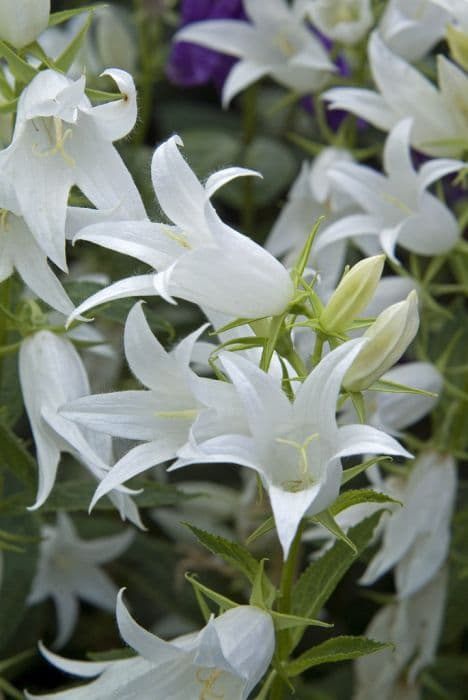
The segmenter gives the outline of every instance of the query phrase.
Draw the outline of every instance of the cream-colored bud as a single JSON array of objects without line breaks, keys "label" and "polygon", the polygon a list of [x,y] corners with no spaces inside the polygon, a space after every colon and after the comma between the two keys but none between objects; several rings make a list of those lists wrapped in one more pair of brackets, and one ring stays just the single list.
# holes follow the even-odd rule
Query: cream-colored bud
[{"label": "cream-colored bud", "polygon": [[15,48],[19,49],[33,42],[46,28],[48,24],[50,12],[50,0],[4,0],[0,0],[0,39],[12,44]]},{"label": "cream-colored bud", "polygon": [[389,307],[382,312],[364,334],[368,341],[362,349],[348,370],[343,381],[343,386],[350,391],[360,391],[365,390],[393,366],[400,358],[416,335],[419,326],[418,299],[417,292],[413,289],[405,300]]},{"label": "cream-colored bud", "polygon": [[323,310],[320,319],[320,323],[325,332],[334,333],[343,331],[350,326],[353,321],[368,304],[375,292],[381,276],[385,260],[385,255],[378,255],[362,260],[352,267],[342,279]]}]

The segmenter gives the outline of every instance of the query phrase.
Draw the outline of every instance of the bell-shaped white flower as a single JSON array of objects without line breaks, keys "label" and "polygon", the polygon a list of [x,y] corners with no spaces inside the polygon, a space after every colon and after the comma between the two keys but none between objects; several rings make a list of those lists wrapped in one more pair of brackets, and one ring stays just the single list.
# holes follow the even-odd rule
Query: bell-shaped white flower
[{"label": "bell-shaped white flower", "polygon": [[411,595],[427,584],[443,563],[447,555],[450,541],[450,522],[455,498],[457,477],[455,463],[452,457],[434,452],[425,452],[418,457],[408,478],[398,485],[399,498],[403,503],[403,507],[395,511],[386,522],[382,546],[372,560],[359,582],[368,586],[396,565],[396,588],[398,596],[403,598]]},{"label": "bell-shaped white flower", "polygon": [[149,328],[140,303],[135,305],[129,314],[125,328],[124,342],[127,361],[134,375],[147,388],[143,389],[85,396],[63,406],[60,414],[83,425],[90,429],[111,435],[145,442],[133,448],[116,463],[100,484],[93,499],[91,506],[102,496],[129,479],[154,466],[176,457],[177,451],[187,443],[193,426],[197,423],[198,431],[206,438],[234,429],[242,431],[244,423],[242,411],[232,386],[222,381],[198,377],[190,367],[194,345],[205,326],[181,341],[171,353],[166,352]]},{"label": "bell-shaped white flower", "polygon": [[19,100],[17,118],[11,146],[0,152],[0,168],[4,176],[11,182],[24,220],[44,253],[62,269],[66,270],[65,249],[65,225],[69,192],[73,185],[78,186],[85,196],[100,210],[118,210],[123,218],[142,218],[146,216],[140,196],[130,174],[112,142],[126,135],[133,128],[136,117],[136,92],[131,75],[117,69],[106,71],[124,95],[123,99],[92,107],[85,93],[85,76],[75,81],[53,70],[41,71],[24,90]]},{"label": "bell-shaped white flower", "polygon": [[390,0],[387,4],[378,27],[378,32],[390,50],[410,62],[418,60],[428,53],[435,44],[443,38],[445,27],[449,19],[449,14],[440,7],[431,2],[420,3],[403,0]]},{"label": "bell-shaped white flower", "polygon": [[[54,485],[61,452],[69,452],[82,462],[96,479],[101,480],[108,471],[112,460],[111,438],[79,427],[61,415],[58,410],[63,404],[89,393],[89,383],[82,361],[71,342],[65,337],[46,331],[40,331],[22,341],[19,356],[19,372],[24,401],[34,438],[38,464],[38,490],[35,503],[30,509],[37,509],[46,501]],[[127,517],[137,525],[141,524],[136,506],[126,493],[115,491],[109,495],[120,511],[122,517]]]},{"label": "bell-shaped white flower", "polygon": [[51,596],[56,607],[58,632],[54,647],[59,648],[65,645],[71,637],[78,618],[79,599],[110,612],[114,611],[114,601],[119,589],[99,567],[121,555],[131,543],[134,533],[130,530],[112,536],[83,540],[78,535],[71,519],[66,513],[60,512],[57,517],[56,526],[43,525],[38,568],[27,602],[31,605],[39,603]]},{"label": "bell-shaped white flower", "polygon": [[369,0],[310,0],[306,5],[310,19],[321,32],[331,39],[346,45],[354,45],[362,39],[373,24],[373,16]]},{"label": "bell-shaped white flower", "polygon": [[161,208],[174,225],[153,223],[149,221],[126,221],[98,224],[87,227],[77,235],[76,239],[87,240],[134,257],[152,266],[159,273],[141,275],[122,280],[95,294],[80,305],[70,319],[102,303],[121,298],[159,294],[171,302],[176,297],[191,301],[203,307],[231,315],[253,318],[281,314],[293,298],[293,284],[286,269],[270,254],[254,242],[223,223],[208,200],[220,187],[234,178],[258,173],[240,168],[231,168],[217,172],[210,176],[203,187],[177,148],[182,143],[178,137],[172,137],[156,150],[152,162],[152,176],[154,188]]},{"label": "bell-shaped white flower", "polygon": [[465,164],[461,161],[449,159],[440,159],[429,161],[416,171],[411,161],[409,144],[414,125],[411,119],[404,119],[393,128],[386,141],[384,149],[384,163],[386,176],[366,166],[350,163],[339,163],[328,173],[335,185],[355,201],[365,213],[346,216],[326,228],[317,244],[319,250],[342,239],[353,238],[359,244],[361,236],[367,246],[369,237],[375,236],[383,251],[396,262],[394,250],[397,243],[404,248],[422,255],[436,255],[449,251],[457,242],[461,234],[455,217],[437,197],[426,191],[430,184],[447,174],[460,170]]},{"label": "bell-shaped white flower", "polygon": [[369,42],[369,58],[372,74],[379,92],[358,88],[334,88],[323,93],[324,99],[331,101],[331,108],[343,109],[352,112],[379,128],[388,131],[401,119],[411,117],[415,123],[411,133],[411,145],[423,152],[435,156],[457,156],[465,150],[468,137],[468,123],[466,118],[468,85],[468,78],[464,72],[442,55],[437,56],[439,90],[420,72],[390,50],[375,31]]},{"label": "bell-shaped white flower", "polygon": [[[335,221],[347,210],[355,206],[353,201],[339,190],[328,177],[328,172],[335,163],[352,161],[352,156],[347,150],[327,146],[312,163],[304,161],[299,174],[289,191],[287,199],[264,245],[272,254],[283,259],[286,266],[294,265],[318,217],[325,216],[328,224]],[[327,299],[336,284],[344,266],[345,244],[341,241],[324,251],[315,254],[315,248],[321,236],[322,226],[318,233],[308,261],[308,268],[318,275],[316,290],[322,298]]]},{"label": "bell-shaped white flower", "polygon": [[374,697],[383,700],[419,700],[421,696],[421,689],[417,681],[417,675],[424,668],[433,663],[443,624],[447,585],[447,571],[443,569],[420,590],[410,597],[382,607],[372,620],[365,633],[367,637],[383,642],[391,642],[395,648],[383,649],[375,654],[360,658],[355,663],[356,689],[352,700],[369,700]]},{"label": "bell-shaped white flower", "polygon": [[107,662],[80,662],[62,658],[44,649],[42,651],[47,660],[63,671],[86,678],[99,677],[92,682],[77,688],[40,696],[26,695],[29,699],[39,697],[43,700],[84,700],[92,697],[101,700],[113,700],[163,698],[177,700],[223,698],[227,700],[245,700],[266,672],[272,658],[275,647],[275,639],[273,623],[269,613],[252,606],[240,606],[229,610],[216,618],[212,618],[200,632],[186,635],[167,642],[145,630],[132,619],[125,607],[119,594],[117,606],[117,620],[122,637],[139,655],[133,658]]},{"label": "bell-shaped white flower", "polygon": [[343,375],[366,341],[354,340],[343,345],[328,354],[311,373],[297,391],[294,403],[289,401],[277,380],[235,353],[220,353],[223,365],[243,403],[251,435],[227,434],[179,450],[180,458],[171,469],[181,467],[194,462],[211,462],[226,461],[254,469],[261,477],[268,491],[279,537],[286,558],[299,524],[304,514],[313,515],[327,508],[338,496],[342,471],[340,457],[371,452],[408,456],[407,451],[392,438],[373,428],[363,425],[338,427],[336,423],[336,404]]},{"label": "bell-shaped white flower", "polygon": [[20,208],[12,186],[0,172],[0,282],[10,277],[15,269],[28,287],[41,299],[65,315],[71,314],[74,306],[57,278],[47,263],[46,253],[40,248],[21,214]]},{"label": "bell-shaped white flower", "polygon": [[33,42],[46,28],[48,24],[50,12],[50,0],[23,0],[20,8],[15,0],[2,0],[0,3],[0,39],[11,44],[16,48],[19,49]]},{"label": "bell-shaped white flower", "polygon": [[231,70],[224,84],[222,93],[223,105],[227,106],[235,95],[262,77],[269,75],[279,83],[300,93],[305,93],[320,90],[336,68],[319,41],[310,31],[304,21],[304,0],[294,0],[291,7],[283,0],[270,0],[266,3],[255,0],[244,0],[243,6],[251,22],[236,20],[211,20],[188,24],[176,34],[175,40],[193,43],[240,58]]}]

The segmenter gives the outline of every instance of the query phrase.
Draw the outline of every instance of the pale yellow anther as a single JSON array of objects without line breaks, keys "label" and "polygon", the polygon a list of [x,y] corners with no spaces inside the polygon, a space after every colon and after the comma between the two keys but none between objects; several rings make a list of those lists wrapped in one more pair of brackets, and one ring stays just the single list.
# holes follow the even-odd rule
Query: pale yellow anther
[{"label": "pale yellow anther", "polygon": [[163,228],[164,233],[170,238],[175,241],[183,247],[190,250],[194,247],[187,241],[187,240],[185,235],[181,233],[177,234],[165,227]]},{"label": "pale yellow anther", "polygon": [[308,487],[313,481],[312,477],[310,476],[307,452],[307,448],[312,441],[317,439],[320,437],[319,433],[313,433],[305,439],[303,443],[283,438],[276,438],[276,443],[287,445],[297,450],[298,450],[298,466],[300,479],[296,480],[289,480],[285,481],[281,484],[285,490],[296,492]]},{"label": "pale yellow anther", "polygon": [[0,209],[0,231],[5,232],[9,230],[8,221],[9,216],[10,214],[9,210],[5,209],[1,208],[3,209]]},{"label": "pale yellow anther", "polygon": [[180,418],[189,419],[196,418],[199,412],[197,409],[180,409],[182,410],[166,411],[157,411],[154,415],[158,417],[169,418]]},{"label": "pale yellow anther", "polygon": [[199,700],[221,700],[225,697],[224,693],[217,693],[214,688],[216,682],[223,673],[223,670],[215,669],[209,672],[208,676],[204,679],[202,669],[198,669],[196,672],[196,679],[202,686],[199,697]]},{"label": "pale yellow anther", "polygon": [[35,156],[40,157],[46,157],[57,154],[60,154],[69,167],[75,167],[75,160],[65,151],[65,142],[71,137],[73,132],[71,128],[63,129],[63,121],[57,117],[53,117],[54,131],[54,137],[50,137],[55,139],[55,142],[52,148],[41,151],[36,143],[34,144],[32,149]]}]

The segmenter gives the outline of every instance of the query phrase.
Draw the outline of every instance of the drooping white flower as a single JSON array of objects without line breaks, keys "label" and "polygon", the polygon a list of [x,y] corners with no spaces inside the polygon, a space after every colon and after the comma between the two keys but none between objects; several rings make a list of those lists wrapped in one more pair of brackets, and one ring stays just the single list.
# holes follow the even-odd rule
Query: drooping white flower
[{"label": "drooping white flower", "polygon": [[170,353],[166,352],[150,330],[140,304],[135,304],[126,321],[124,341],[126,358],[132,371],[139,381],[147,388],[143,389],[85,396],[63,406],[60,414],[91,429],[111,435],[145,442],[133,448],[116,463],[100,484],[93,499],[92,504],[112,489],[151,467],[176,457],[178,451],[189,439],[190,433],[195,423],[203,437],[211,437],[231,429],[242,430],[243,418],[233,387],[225,382],[198,377],[190,367],[193,347],[204,327],[187,337]]},{"label": "drooping white flower", "polygon": [[389,49],[377,33],[373,33],[369,42],[369,57],[372,74],[379,92],[358,88],[333,88],[323,93],[324,99],[331,101],[331,108],[343,109],[352,112],[379,128],[388,131],[401,119],[411,117],[415,123],[411,132],[411,145],[423,152],[435,156],[458,156],[465,150],[468,139],[467,100],[468,78],[464,72],[442,55],[437,56],[439,90],[417,70]]},{"label": "drooping white flower", "polygon": [[22,216],[38,244],[47,256],[62,269],[66,269],[65,250],[65,225],[69,192],[75,184],[99,210],[119,210],[121,217],[142,218],[146,216],[140,196],[127,169],[112,142],[126,135],[133,128],[136,117],[136,92],[131,75],[117,69],[111,69],[104,73],[113,79],[124,96],[123,99],[92,107],[85,93],[85,76],[74,81],[53,70],[41,71],[24,90],[19,100],[17,118],[11,146],[0,152],[0,167],[4,176],[11,182]]},{"label": "drooping white flower", "polygon": [[442,39],[446,25],[449,19],[449,14],[440,7],[436,7],[433,2],[409,2],[405,0],[390,0],[387,4],[378,27],[378,32],[390,50],[410,62],[418,60],[428,53],[435,44]]},{"label": "drooping white flower", "polygon": [[403,507],[395,511],[386,522],[382,546],[372,560],[359,582],[365,585],[369,585],[396,565],[395,579],[397,594],[401,599],[411,595],[428,583],[442,565],[447,556],[450,539],[450,524],[456,489],[456,467],[453,457],[430,451],[423,453],[417,458],[408,478],[395,485],[395,489],[400,493],[399,498],[403,503]]},{"label": "drooping white flower", "polygon": [[0,3],[0,39],[11,44],[16,48],[19,49],[31,43],[37,38],[39,34],[45,30],[48,24],[50,12],[50,0],[23,0],[20,8],[15,0],[3,0]]},{"label": "drooping white flower", "polygon": [[[96,479],[101,480],[108,471],[112,460],[112,448],[110,438],[79,427],[61,415],[58,410],[63,404],[89,393],[89,383],[83,364],[75,348],[67,338],[48,331],[40,331],[22,341],[19,356],[19,372],[24,401],[34,438],[38,464],[38,490],[35,502],[31,509],[38,509],[48,497],[54,485],[61,452],[69,452],[82,462]],[[115,491],[109,495],[123,517],[127,517],[137,525],[141,524],[136,506],[126,493]]]},{"label": "drooping white flower", "polygon": [[310,19],[322,33],[328,37],[346,45],[354,45],[362,39],[373,24],[373,16],[369,0],[310,0],[306,5]]},{"label": "drooping white flower", "polygon": [[384,163],[386,176],[366,166],[350,163],[338,163],[329,171],[329,178],[361,207],[364,213],[346,216],[326,228],[317,244],[319,250],[342,239],[354,238],[359,245],[360,237],[375,237],[386,254],[397,263],[394,250],[396,244],[421,255],[437,255],[448,251],[455,245],[461,234],[455,217],[445,205],[427,190],[430,184],[448,174],[460,170],[465,164],[461,161],[449,159],[438,159],[427,162],[416,172],[411,160],[409,145],[414,126],[412,119],[404,119],[393,128],[386,141],[384,149]]},{"label": "drooping white flower", "polygon": [[27,698],[39,697],[43,700],[83,700],[93,697],[102,700],[125,700],[129,698],[148,700],[155,698],[178,700],[220,698],[227,700],[246,700],[269,666],[275,647],[274,629],[272,619],[268,613],[253,606],[240,606],[229,610],[216,618],[212,618],[200,632],[186,635],[167,642],[148,632],[134,621],[125,608],[120,593],[117,605],[117,619],[121,636],[139,655],[133,658],[100,663],[94,662],[80,662],[62,658],[44,649],[41,650],[47,660],[63,671],[85,678],[99,677],[90,683],[73,689],[45,695],[36,696],[26,693]]},{"label": "drooping white flower", "polygon": [[244,0],[244,8],[251,22],[236,20],[211,20],[188,24],[176,34],[175,40],[194,43],[240,58],[231,70],[224,84],[222,93],[223,105],[227,106],[235,95],[262,77],[269,75],[279,83],[300,93],[312,92],[322,87],[336,68],[317,38],[310,31],[303,20],[304,10],[303,0],[294,0],[291,7],[283,0],[270,0],[266,3],[255,0]]},{"label": "drooping white flower", "polygon": [[[289,191],[287,200],[276,221],[265,244],[266,249],[277,257],[284,258],[285,266],[291,266],[295,263],[318,217],[325,216],[327,224],[333,222],[354,205],[353,201],[334,186],[327,173],[335,163],[352,161],[352,156],[348,151],[327,146],[312,163],[305,161],[302,165],[300,173]],[[343,242],[339,242],[322,253],[315,254],[315,245],[313,245],[307,266],[320,276],[316,288],[321,297],[327,298],[337,282],[344,265],[345,246]],[[316,242],[320,239],[323,224],[317,235]]]},{"label": "drooping white flower", "polygon": [[366,631],[366,636],[379,641],[392,643],[394,648],[383,649],[375,654],[360,658],[355,663],[356,687],[352,700],[371,700],[375,698],[382,700],[421,700],[421,688],[417,680],[418,673],[434,661],[443,622],[447,583],[447,570],[441,569],[423,588],[411,596],[381,608],[372,620]]},{"label": "drooping white flower", "polygon": [[118,588],[99,567],[121,555],[129,545],[132,540],[134,533],[130,530],[111,536],[84,540],[79,537],[71,519],[65,512],[59,512],[55,526],[44,525],[41,532],[42,540],[40,547],[39,564],[27,602],[31,605],[39,603],[52,596],[56,609],[58,632],[54,647],[59,648],[65,645],[71,637],[78,618],[79,599],[110,612],[114,611],[114,603]]},{"label": "drooping white flower", "polygon": [[230,168],[212,174],[203,187],[180,153],[178,147],[182,143],[178,137],[172,137],[156,150],[152,162],[152,180],[161,208],[174,225],[153,223],[149,221],[126,221],[98,224],[85,228],[76,236],[77,240],[86,240],[134,257],[152,266],[159,273],[141,275],[119,281],[92,296],[79,306],[70,319],[102,303],[121,298],[159,294],[171,302],[176,297],[191,301],[203,307],[231,315],[253,318],[281,314],[292,299],[294,291],[292,282],[285,268],[270,254],[254,242],[223,223],[208,200],[222,185],[239,176],[258,174],[241,168]]},{"label": "drooping white flower", "polygon": [[338,428],[336,421],[336,404],[341,383],[344,374],[365,341],[355,340],[343,345],[328,354],[311,373],[297,391],[294,403],[289,401],[277,380],[235,353],[220,353],[223,365],[243,403],[250,429],[250,435],[226,434],[180,450],[180,458],[171,469],[197,462],[210,462],[227,461],[254,469],[261,477],[268,491],[279,537],[286,558],[300,521],[305,514],[313,515],[325,509],[335,500],[339,492],[342,470],[340,457],[369,452],[380,452],[397,455],[409,455],[394,439],[375,429],[361,424]]},{"label": "drooping white flower", "polygon": [[20,208],[12,186],[0,172],[0,282],[8,278],[16,269],[26,285],[41,299],[66,316],[72,312],[74,306],[57,278],[47,263],[46,253],[40,248],[21,214]]}]

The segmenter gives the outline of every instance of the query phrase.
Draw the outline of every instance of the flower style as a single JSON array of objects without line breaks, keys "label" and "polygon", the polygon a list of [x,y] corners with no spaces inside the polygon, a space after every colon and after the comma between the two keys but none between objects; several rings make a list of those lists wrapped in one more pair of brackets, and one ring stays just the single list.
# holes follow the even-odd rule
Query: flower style
[{"label": "flower style", "polygon": [[394,491],[400,495],[395,496],[405,504],[387,520],[381,547],[372,560],[360,581],[364,585],[370,585],[396,565],[395,583],[398,596],[404,598],[410,596],[427,584],[442,565],[447,555],[450,539],[450,522],[454,503],[457,481],[455,464],[452,457],[434,452],[425,452],[418,457],[407,480],[395,485]]},{"label": "flower style", "polygon": [[88,540],[80,539],[72,521],[66,513],[62,512],[57,515],[57,522],[55,526],[45,525],[42,529],[39,564],[28,599],[29,605],[38,604],[49,597],[53,598],[57,614],[58,634],[53,647],[59,648],[65,645],[71,637],[78,617],[79,599],[110,612],[114,611],[114,601],[119,589],[99,567],[122,554],[130,544],[134,535],[133,531],[128,530],[116,535]]},{"label": "flower style", "polygon": [[357,685],[353,700],[366,700],[377,697],[383,700],[418,700],[421,696],[417,678],[419,672],[434,661],[442,626],[447,588],[447,571],[443,569],[420,590],[409,597],[381,608],[371,622],[366,631],[366,636],[383,642],[391,642],[395,648],[382,650],[374,655],[360,658],[355,663],[355,669]]},{"label": "flower style", "polygon": [[66,315],[71,313],[74,306],[57,278],[48,265],[46,255],[37,243],[21,214],[20,208],[12,186],[0,172],[0,283],[11,276],[15,268],[26,285],[39,297],[55,309]]},{"label": "flower style", "polygon": [[100,484],[94,496],[91,507],[104,495],[127,480],[154,466],[176,457],[178,451],[188,440],[195,423],[199,432],[206,438],[223,432],[234,426],[239,430],[243,429],[243,422],[240,408],[233,388],[225,382],[199,377],[191,370],[190,365],[193,347],[205,326],[184,339],[171,353],[167,353],[151,332],[140,303],[134,306],[127,319],[124,338],[125,352],[129,366],[136,377],[147,389],[115,392],[84,397],[63,405],[60,414],[93,430],[124,438],[145,442],[133,448],[116,463]]},{"label": "flower style", "polygon": [[309,0],[306,4],[309,17],[319,30],[329,38],[346,45],[352,45],[358,43],[365,35],[373,24],[373,16],[369,0]]},{"label": "flower style", "polygon": [[[61,405],[89,393],[89,383],[82,361],[71,342],[66,338],[47,331],[40,331],[22,341],[19,356],[19,372],[24,401],[35,441],[39,471],[39,485],[35,503],[29,509],[37,509],[46,501],[54,485],[61,452],[71,452],[99,481],[107,473],[112,456],[111,439],[80,428],[59,414],[58,410]],[[118,508],[122,517],[126,517],[141,527],[138,510],[128,495],[122,490],[110,493],[110,498]]]},{"label": "flower style", "polygon": [[300,93],[305,93],[321,89],[335,68],[319,41],[309,30],[304,21],[304,11],[303,0],[295,0],[290,8],[283,0],[271,0],[267,3],[260,3],[255,0],[244,0],[244,9],[252,23],[236,20],[209,20],[188,25],[176,33],[175,40],[189,42],[213,49],[241,59],[231,70],[223,86],[222,99],[224,107],[228,105],[235,95],[260,78],[269,75],[279,83]]},{"label": "flower style", "polygon": [[323,98],[331,101],[331,108],[347,110],[361,117],[378,128],[388,131],[399,121],[409,116],[414,120],[414,126],[411,132],[411,145],[426,154],[436,156],[457,156],[465,150],[468,137],[467,103],[468,79],[465,73],[442,55],[437,56],[439,90],[419,72],[387,47],[377,33],[373,33],[369,42],[369,59],[373,77],[379,92],[366,89],[344,88],[333,88],[323,93]]},{"label": "flower style", "polygon": [[133,128],[136,117],[136,92],[131,75],[114,68],[104,73],[113,79],[124,96],[123,99],[93,107],[85,95],[85,76],[74,81],[53,70],[41,71],[24,90],[19,100],[17,118],[11,146],[0,152],[0,168],[4,176],[11,182],[21,213],[28,227],[45,254],[62,269],[66,270],[65,247],[65,225],[69,192],[73,185],[77,185],[86,197],[100,210],[119,210],[122,217],[143,218],[145,214],[140,196],[127,169],[112,142],[126,135]]},{"label": "flower style", "polygon": [[149,221],[127,221],[102,223],[87,227],[76,236],[76,240],[87,240],[139,259],[158,270],[158,274],[145,274],[122,280],[93,295],[78,307],[69,320],[99,304],[120,298],[160,294],[167,300],[175,303],[172,297],[180,297],[203,307],[231,315],[253,318],[281,314],[293,298],[294,288],[288,272],[276,259],[254,242],[223,223],[208,200],[220,187],[234,178],[258,173],[240,168],[229,168],[210,175],[204,188],[177,149],[182,143],[178,137],[172,137],[155,151],[152,163],[152,176],[154,188],[162,210],[175,225],[153,223]]},{"label": "flower style", "polygon": [[392,438],[370,426],[358,425],[338,427],[336,423],[336,403],[343,376],[366,340],[353,340],[330,352],[311,373],[297,391],[294,403],[290,403],[277,380],[243,358],[225,352],[220,354],[223,365],[243,403],[251,435],[228,434],[192,445],[179,451],[180,458],[170,469],[178,468],[196,462],[210,462],[227,461],[254,469],[259,474],[268,490],[279,538],[286,558],[299,524],[304,515],[314,515],[327,508],[336,498],[339,492],[342,470],[340,457],[368,452],[410,456],[408,452]]},{"label": "flower style", "polygon": [[48,24],[51,6],[50,0],[23,0],[20,12],[16,0],[3,0],[0,4],[0,39],[8,42],[18,49],[19,49],[33,42],[46,28]]},{"label": "flower style", "polygon": [[403,0],[390,0],[387,4],[378,27],[379,34],[389,49],[406,60],[412,62],[420,59],[428,53],[435,44],[442,39],[450,15],[440,7],[435,6],[434,2],[420,3],[410,3]]},{"label": "flower style", "polygon": [[330,244],[351,237],[359,244],[360,238],[364,237],[364,247],[368,246],[368,236],[376,237],[382,250],[396,263],[395,248],[397,243],[404,248],[422,255],[436,255],[449,251],[456,243],[461,235],[455,217],[441,201],[426,190],[429,185],[443,176],[460,170],[465,164],[461,161],[449,159],[438,159],[427,162],[416,172],[411,161],[409,146],[410,135],[414,126],[411,119],[404,119],[393,128],[386,141],[384,151],[384,164],[386,176],[368,167],[352,163],[338,163],[329,172],[329,178],[364,210],[365,214],[354,214],[343,218],[327,227],[317,244],[318,251]]},{"label": "flower style", "polygon": [[[274,225],[266,242],[265,246],[274,256],[283,257],[287,266],[294,265],[314,224],[320,216],[326,216],[327,222],[333,222],[355,203],[347,195],[335,188],[327,173],[336,163],[353,161],[351,154],[343,149],[326,147],[312,163],[304,162],[300,173],[289,191],[287,201]],[[318,291],[322,297],[328,297],[337,282],[344,265],[345,246],[343,242],[339,242],[321,253],[315,254],[315,247],[321,236],[320,230],[307,265],[319,274]]]},{"label": "flower style", "polygon": [[139,655],[129,659],[106,662],[79,662],[63,658],[42,648],[42,652],[48,661],[65,672],[86,678],[100,676],[89,684],[76,688],[46,695],[36,696],[26,693],[28,699],[39,697],[43,700],[82,700],[92,697],[102,700],[121,700],[132,697],[144,700],[155,698],[168,698],[175,700],[223,698],[231,700],[246,700],[269,666],[275,647],[274,629],[272,620],[268,613],[253,606],[240,606],[229,610],[216,618],[212,618],[200,632],[186,635],[167,642],[148,632],[134,621],[122,603],[122,590],[117,601],[117,622],[123,638]]}]

